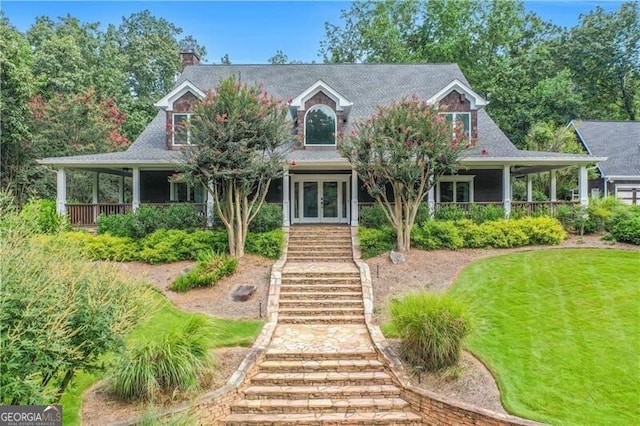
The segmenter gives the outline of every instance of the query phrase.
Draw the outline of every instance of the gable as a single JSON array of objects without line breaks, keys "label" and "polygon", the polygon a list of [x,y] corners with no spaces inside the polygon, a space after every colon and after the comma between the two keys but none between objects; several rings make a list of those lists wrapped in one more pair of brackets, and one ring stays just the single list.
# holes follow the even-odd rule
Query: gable
[{"label": "gable", "polygon": [[450,94],[456,94],[459,96],[464,96],[469,102],[469,108],[473,110],[475,109],[479,109],[487,105],[487,101],[474,91],[467,85],[457,79],[456,78],[430,98],[427,101],[432,104],[440,103],[444,100],[450,98]]},{"label": "gable", "polygon": [[193,98],[194,99],[202,99],[205,97],[205,93],[188,80],[185,80],[155,104],[155,106],[166,111],[173,111],[176,101]]}]

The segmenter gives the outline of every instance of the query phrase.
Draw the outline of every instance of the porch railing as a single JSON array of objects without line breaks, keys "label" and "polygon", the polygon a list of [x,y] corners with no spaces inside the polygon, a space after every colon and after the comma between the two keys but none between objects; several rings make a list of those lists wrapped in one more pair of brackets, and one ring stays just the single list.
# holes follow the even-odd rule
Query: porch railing
[{"label": "porch railing", "polygon": [[[95,226],[97,223],[97,219],[100,214],[126,214],[132,210],[132,204],[102,203],[97,204],[83,203],[73,203],[71,204],[66,204],[67,214],[71,225],[76,226]],[[174,205],[181,204],[193,207],[199,215],[206,216],[206,203],[142,203],[141,206],[153,206],[161,208],[165,208]]]},{"label": "porch railing", "polygon": [[[556,217],[560,206],[572,206],[580,203],[575,201],[547,201],[531,202],[511,201],[511,217],[536,216],[546,215]],[[459,203],[445,202],[434,203],[434,209],[436,213],[449,209],[454,209],[458,211],[463,212],[466,217],[470,219],[473,206],[484,207],[493,207],[503,209],[505,205],[501,202],[461,202]],[[359,213],[363,207],[376,205],[376,202],[359,202]],[[457,214],[452,216],[460,217]]]},{"label": "porch railing", "polygon": [[67,213],[71,225],[80,226],[91,226],[96,224],[98,215],[103,214],[124,214],[130,211],[132,207],[131,204],[108,203],[94,204],[75,203],[66,205]]}]

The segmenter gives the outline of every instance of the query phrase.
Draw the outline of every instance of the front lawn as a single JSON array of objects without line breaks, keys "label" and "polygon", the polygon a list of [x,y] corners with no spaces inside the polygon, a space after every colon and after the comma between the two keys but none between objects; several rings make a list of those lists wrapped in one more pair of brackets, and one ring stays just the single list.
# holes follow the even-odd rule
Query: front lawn
[{"label": "front lawn", "polygon": [[[149,318],[134,329],[128,337],[129,341],[135,341],[159,339],[162,335],[178,329],[188,322],[192,317],[205,316],[201,314],[188,313],[175,308],[161,293],[154,293],[154,298],[159,307]],[[240,321],[208,317],[212,327],[215,331],[210,343],[211,348],[241,346],[249,346],[253,344],[263,325],[262,321]],[[63,425],[81,425],[81,415],[80,415],[83,392],[96,381],[102,379],[102,375],[98,373],[91,373],[79,372],[74,379],[73,383],[61,399],[63,407]],[[110,356],[106,356],[104,362],[109,362]]]},{"label": "front lawn", "polygon": [[640,251],[583,249],[566,249],[517,253],[480,260],[465,268],[449,293],[466,303],[477,322],[474,330],[467,341],[469,349],[481,358],[495,374],[501,391],[503,403],[509,412],[519,416],[553,424],[580,425],[625,425],[637,423],[640,414]]}]

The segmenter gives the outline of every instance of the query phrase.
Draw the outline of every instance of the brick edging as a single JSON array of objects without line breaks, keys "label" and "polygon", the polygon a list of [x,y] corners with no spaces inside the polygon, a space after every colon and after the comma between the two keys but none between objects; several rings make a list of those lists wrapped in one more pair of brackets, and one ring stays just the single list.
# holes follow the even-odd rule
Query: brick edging
[{"label": "brick edging", "polygon": [[430,391],[419,388],[411,384],[410,377],[405,370],[401,362],[387,343],[386,339],[378,326],[372,323],[373,311],[373,287],[369,267],[361,258],[361,254],[357,245],[357,227],[351,227],[353,260],[359,269],[362,285],[364,308],[365,324],[375,349],[379,356],[389,368],[391,374],[401,389],[401,397],[410,403],[411,409],[415,412],[420,414],[425,422],[429,424],[435,422],[443,424],[470,425],[489,425],[538,426],[543,424],[510,415],[499,413],[454,399],[442,396]]}]

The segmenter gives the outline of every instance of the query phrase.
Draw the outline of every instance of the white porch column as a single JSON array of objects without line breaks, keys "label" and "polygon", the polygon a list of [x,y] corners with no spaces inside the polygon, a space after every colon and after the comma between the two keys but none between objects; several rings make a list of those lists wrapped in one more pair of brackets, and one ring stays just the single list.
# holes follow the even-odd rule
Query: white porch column
[{"label": "white porch column", "polygon": [[435,185],[429,189],[429,190],[427,194],[427,204],[428,210],[430,217],[434,217],[435,211]]},{"label": "white porch column", "polygon": [[532,176],[531,174],[527,174],[526,179],[527,177],[527,202],[531,203],[533,200],[533,181]]},{"label": "white porch column", "polygon": [[[213,227],[215,220],[214,207],[215,209],[214,199],[212,194],[213,190],[213,183],[208,183],[207,198],[206,212],[207,216],[207,225],[209,228]],[[173,184],[172,187],[173,189]]]},{"label": "white porch column", "polygon": [[351,186],[351,226],[358,226],[359,209],[358,208],[358,175],[356,171],[352,169]]},{"label": "white porch column", "polygon": [[140,207],[140,171],[139,167],[135,167],[132,169],[133,179],[132,210],[135,211]]},{"label": "white porch column", "polygon": [[588,205],[588,175],[586,166],[581,165],[579,169],[579,193],[580,203],[583,207]]},{"label": "white porch column", "polygon": [[290,226],[290,209],[289,205],[290,197],[290,184],[289,169],[284,170],[282,190],[283,194],[282,204],[283,214],[283,226],[287,227]]},{"label": "white porch column", "polygon": [[125,177],[124,176],[120,176],[119,178],[118,185],[118,203],[120,204],[124,204],[124,181]]},{"label": "white porch column", "polygon": [[92,203],[94,204],[98,204],[99,200],[98,193],[99,195],[99,174],[97,171],[94,176],[92,192]]},{"label": "white porch column", "polygon": [[556,174],[556,170],[551,170],[550,173],[550,201],[552,202],[556,202],[557,200],[557,187]]},{"label": "white porch column", "polygon": [[503,180],[502,184],[503,188],[503,205],[505,212],[505,217],[509,218],[511,210],[511,181],[510,166],[506,165],[503,168]]},{"label": "white porch column", "polygon": [[66,177],[66,169],[62,168],[57,170],[57,213],[62,216],[66,215],[66,200],[67,196]]}]

